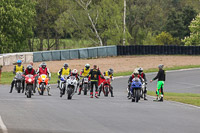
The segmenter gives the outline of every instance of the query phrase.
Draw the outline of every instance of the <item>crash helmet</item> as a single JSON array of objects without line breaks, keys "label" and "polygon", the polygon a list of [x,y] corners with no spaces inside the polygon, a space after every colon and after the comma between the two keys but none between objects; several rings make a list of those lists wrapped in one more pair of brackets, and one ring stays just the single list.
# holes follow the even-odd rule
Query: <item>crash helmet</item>
[{"label": "crash helmet", "polygon": [[85,67],[87,71],[90,67],[90,64],[86,64]]},{"label": "crash helmet", "polygon": [[46,63],[44,61],[41,65],[41,66],[44,70],[46,67]]},{"label": "crash helmet", "polygon": [[68,64],[66,63],[64,63],[64,68],[67,69],[68,68]]},{"label": "crash helmet", "polygon": [[114,71],[111,67],[108,71],[109,75],[114,73]]},{"label": "crash helmet", "polygon": [[28,65],[27,68],[28,71],[31,72],[33,68],[32,65]]},{"label": "crash helmet", "polygon": [[73,69],[72,72],[73,77],[74,76],[77,75],[78,71],[77,69]]},{"label": "crash helmet", "polygon": [[163,64],[159,64],[158,67],[159,69],[163,69],[164,65]]},{"label": "crash helmet", "polygon": [[142,73],[143,72],[143,68],[141,67],[139,67],[138,70],[139,73]]},{"label": "crash helmet", "polygon": [[17,60],[17,64],[21,64],[23,62],[21,60]]},{"label": "crash helmet", "polygon": [[139,73],[138,69],[135,69],[133,72],[133,73],[135,76],[139,75]]}]

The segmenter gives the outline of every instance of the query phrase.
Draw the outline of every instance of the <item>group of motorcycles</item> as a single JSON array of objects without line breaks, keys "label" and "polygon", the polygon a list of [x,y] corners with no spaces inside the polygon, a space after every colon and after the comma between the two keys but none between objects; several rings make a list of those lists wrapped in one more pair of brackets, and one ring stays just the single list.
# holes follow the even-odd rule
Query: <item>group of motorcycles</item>
[{"label": "group of motorcycles", "polygon": [[[38,89],[38,93],[41,95],[43,95],[45,90],[46,90],[51,87],[48,85],[49,79],[47,76],[48,75],[43,74],[38,77],[38,75],[33,75],[29,74],[24,76],[22,72],[17,72],[15,78],[14,76],[15,84],[15,88],[18,93],[22,92],[22,93],[24,92],[23,87],[22,88],[24,81],[25,83],[25,93],[27,97],[27,98],[31,98],[32,95],[35,90],[36,87]],[[38,83],[35,83],[36,82]]]},{"label": "group of motorcycles", "polygon": [[[31,98],[32,95],[35,90],[34,88],[37,88],[39,94],[42,95],[44,94],[44,91],[50,88],[49,81],[49,77],[48,79],[47,75],[43,74],[38,77],[37,76],[39,75],[29,75],[31,74],[24,76],[21,72],[17,72],[15,78],[14,77],[15,83],[15,88],[18,93],[22,92],[20,91],[24,92],[22,85],[24,80],[25,82],[25,93],[27,97],[27,98]],[[90,90],[90,85],[89,78],[87,77],[83,77],[79,84],[75,76],[66,76],[66,75],[61,77],[59,87],[61,90],[63,94],[67,93],[67,99],[72,99],[72,96],[76,93],[79,86],[83,87],[82,88],[83,94],[86,95]],[[137,102],[141,99],[140,98],[146,97],[144,96],[144,92],[146,85],[147,84],[143,82],[138,78],[134,78],[132,81],[130,88],[127,88],[128,94],[129,94],[128,97],[133,102]],[[102,91],[105,97],[106,96],[107,97],[109,95],[111,87],[111,80],[107,75],[102,83]],[[37,84],[35,83],[36,81],[37,83]]]},{"label": "group of motorcycles", "polygon": [[[47,91],[50,87],[49,82],[49,77],[48,79],[47,75],[43,74],[39,76],[37,75],[24,75],[20,72],[17,72],[15,78],[14,77],[15,83],[15,88],[18,93],[22,92],[23,93],[24,91],[22,85],[24,81],[25,83],[25,93],[27,97],[27,98],[31,98],[32,95],[35,90],[36,87],[37,89],[39,94],[42,95],[43,95],[46,89]],[[82,77],[82,78],[79,83],[75,76],[69,76],[65,75],[60,78],[60,82],[59,87],[62,92],[62,94],[66,94],[67,95],[67,99],[72,99],[72,96],[76,93],[78,88],[81,86],[82,88],[83,94],[86,95],[90,90],[90,82],[88,77]],[[111,87],[111,80],[109,77],[105,77],[104,81],[102,83],[102,90],[105,96],[107,97],[110,91]]]}]

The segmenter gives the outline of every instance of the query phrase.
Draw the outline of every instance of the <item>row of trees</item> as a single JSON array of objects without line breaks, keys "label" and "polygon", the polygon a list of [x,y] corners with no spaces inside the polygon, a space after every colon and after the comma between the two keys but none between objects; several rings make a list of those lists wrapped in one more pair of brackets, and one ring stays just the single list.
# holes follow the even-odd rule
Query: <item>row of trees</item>
[{"label": "row of trees", "polygon": [[88,40],[93,46],[106,45],[117,45],[121,44],[130,45],[153,45],[157,44],[164,45],[199,45],[200,38],[198,34],[199,30],[197,26],[200,22],[198,14],[200,10],[199,6],[200,2],[199,0],[125,0],[16,0],[0,0],[0,50],[5,53],[12,52],[42,50],[45,48],[48,50],[52,49],[59,49],[61,39]]}]

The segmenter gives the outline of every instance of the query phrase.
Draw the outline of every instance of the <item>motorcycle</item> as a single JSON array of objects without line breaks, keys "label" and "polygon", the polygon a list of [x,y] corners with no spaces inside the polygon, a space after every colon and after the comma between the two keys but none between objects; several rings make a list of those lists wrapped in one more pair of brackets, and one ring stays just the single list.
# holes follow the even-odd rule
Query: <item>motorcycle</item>
[{"label": "motorcycle", "polygon": [[25,76],[25,81],[26,87],[25,85],[26,90],[25,95],[26,93],[27,98],[31,98],[31,96],[32,94],[35,81],[35,76],[33,75],[29,74]]},{"label": "motorcycle", "polygon": [[140,99],[141,95],[142,83],[139,78],[133,78],[131,85],[131,88],[130,89],[132,102],[138,102]]},{"label": "motorcycle", "polygon": [[16,89],[18,93],[20,93],[22,89],[23,79],[22,72],[17,72],[15,78],[14,76],[15,84],[15,89]]},{"label": "motorcycle", "polygon": [[38,81],[38,88],[37,86],[38,90],[38,93],[41,95],[43,95],[45,90],[49,88],[47,87],[51,87],[48,85],[49,79],[47,76],[48,75],[43,74],[39,76]]},{"label": "motorcycle", "polygon": [[110,92],[111,87],[110,82],[111,84],[111,80],[110,77],[105,77],[105,80],[103,81],[102,90],[104,94],[104,96],[106,96],[107,97]]},{"label": "motorcycle", "polygon": [[84,93],[84,95],[87,95],[87,93],[90,89],[90,85],[88,77],[84,77],[82,80],[82,90]]},{"label": "motorcycle", "polygon": [[[67,91],[66,89],[67,95],[67,97],[69,100],[73,98],[72,97],[75,93],[76,88],[77,90],[78,85],[78,81],[77,81],[75,76],[71,76],[67,79],[66,83],[66,87]],[[65,94],[65,92],[62,93]]]}]

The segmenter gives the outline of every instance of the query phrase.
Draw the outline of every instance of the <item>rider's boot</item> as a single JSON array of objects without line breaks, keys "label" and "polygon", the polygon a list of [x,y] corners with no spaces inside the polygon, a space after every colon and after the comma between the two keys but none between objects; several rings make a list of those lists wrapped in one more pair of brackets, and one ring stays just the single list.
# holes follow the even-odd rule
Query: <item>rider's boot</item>
[{"label": "rider's boot", "polygon": [[48,83],[47,93],[48,91],[48,96],[51,96],[50,89],[50,87]]},{"label": "rider's boot", "polygon": [[95,92],[95,97],[98,98],[98,91]]},{"label": "rider's boot", "polygon": [[9,93],[13,93],[12,92],[14,85],[14,81],[12,81],[11,86],[11,88]]},{"label": "rider's boot", "polygon": [[101,87],[99,90],[98,96],[100,96],[101,92]]},{"label": "rider's boot", "polygon": [[144,94],[144,100],[149,100],[146,98],[146,94]]},{"label": "rider's boot", "polygon": [[81,88],[80,86],[78,95],[82,94],[81,93]]},{"label": "rider's boot", "polygon": [[161,95],[161,98],[157,101],[163,102],[163,95]]},{"label": "rider's boot", "polygon": [[93,92],[90,92],[91,97],[89,98],[93,98]]}]

